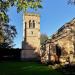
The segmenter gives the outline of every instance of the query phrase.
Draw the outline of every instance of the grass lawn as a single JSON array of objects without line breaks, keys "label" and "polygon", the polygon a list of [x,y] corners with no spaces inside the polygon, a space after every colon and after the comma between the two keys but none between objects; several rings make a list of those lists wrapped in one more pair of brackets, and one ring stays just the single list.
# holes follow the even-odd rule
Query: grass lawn
[{"label": "grass lawn", "polygon": [[47,66],[33,62],[8,62],[4,61],[6,62],[0,62],[0,75],[63,75],[59,72],[56,72],[58,71],[51,69],[53,68],[48,68],[48,66]]}]

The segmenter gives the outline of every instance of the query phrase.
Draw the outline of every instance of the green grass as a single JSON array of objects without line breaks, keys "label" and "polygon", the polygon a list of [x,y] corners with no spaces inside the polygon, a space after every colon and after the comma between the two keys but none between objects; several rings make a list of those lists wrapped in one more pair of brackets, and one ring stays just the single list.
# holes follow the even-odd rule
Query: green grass
[{"label": "green grass", "polygon": [[58,71],[51,69],[53,68],[48,68],[48,66],[47,66],[33,62],[0,62],[0,75],[63,75],[59,72],[56,72]]}]

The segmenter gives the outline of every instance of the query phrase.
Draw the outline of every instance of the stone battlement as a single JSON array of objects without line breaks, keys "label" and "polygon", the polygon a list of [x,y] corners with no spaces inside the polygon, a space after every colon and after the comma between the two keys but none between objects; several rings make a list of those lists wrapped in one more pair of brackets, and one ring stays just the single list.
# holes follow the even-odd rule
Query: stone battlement
[{"label": "stone battlement", "polygon": [[38,13],[25,13],[26,16],[36,16],[40,17],[40,14]]}]

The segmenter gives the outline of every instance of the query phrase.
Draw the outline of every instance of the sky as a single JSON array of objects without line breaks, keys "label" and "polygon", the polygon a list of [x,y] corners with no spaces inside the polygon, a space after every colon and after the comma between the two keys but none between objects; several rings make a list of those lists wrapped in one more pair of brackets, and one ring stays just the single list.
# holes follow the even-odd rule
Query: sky
[{"label": "sky", "polygon": [[[35,11],[31,9],[27,10],[29,12],[35,12],[40,14],[40,32],[43,33],[48,34],[46,35],[50,36],[57,31],[60,27],[74,18],[75,18],[75,6],[73,5],[68,5],[67,2],[69,0],[42,0],[42,3],[41,3],[43,7],[42,9],[37,9],[39,10]],[[16,43],[15,48],[21,48],[22,44],[23,36],[23,12],[17,13],[16,7],[11,7],[10,9],[9,7],[8,13],[10,20],[10,24],[14,25],[15,27],[16,25],[17,33],[18,33],[15,39],[14,40],[15,45]]]}]

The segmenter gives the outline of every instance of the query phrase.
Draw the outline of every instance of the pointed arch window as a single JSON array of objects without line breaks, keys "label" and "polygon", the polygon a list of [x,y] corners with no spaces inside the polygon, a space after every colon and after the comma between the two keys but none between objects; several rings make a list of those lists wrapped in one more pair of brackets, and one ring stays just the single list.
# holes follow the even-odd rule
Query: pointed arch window
[{"label": "pointed arch window", "polygon": [[33,20],[33,28],[35,28],[35,20]]},{"label": "pointed arch window", "polygon": [[35,28],[35,20],[31,20],[33,21],[29,20],[29,28]]},{"label": "pointed arch window", "polygon": [[32,24],[30,19],[29,22],[29,28],[32,28]]}]

